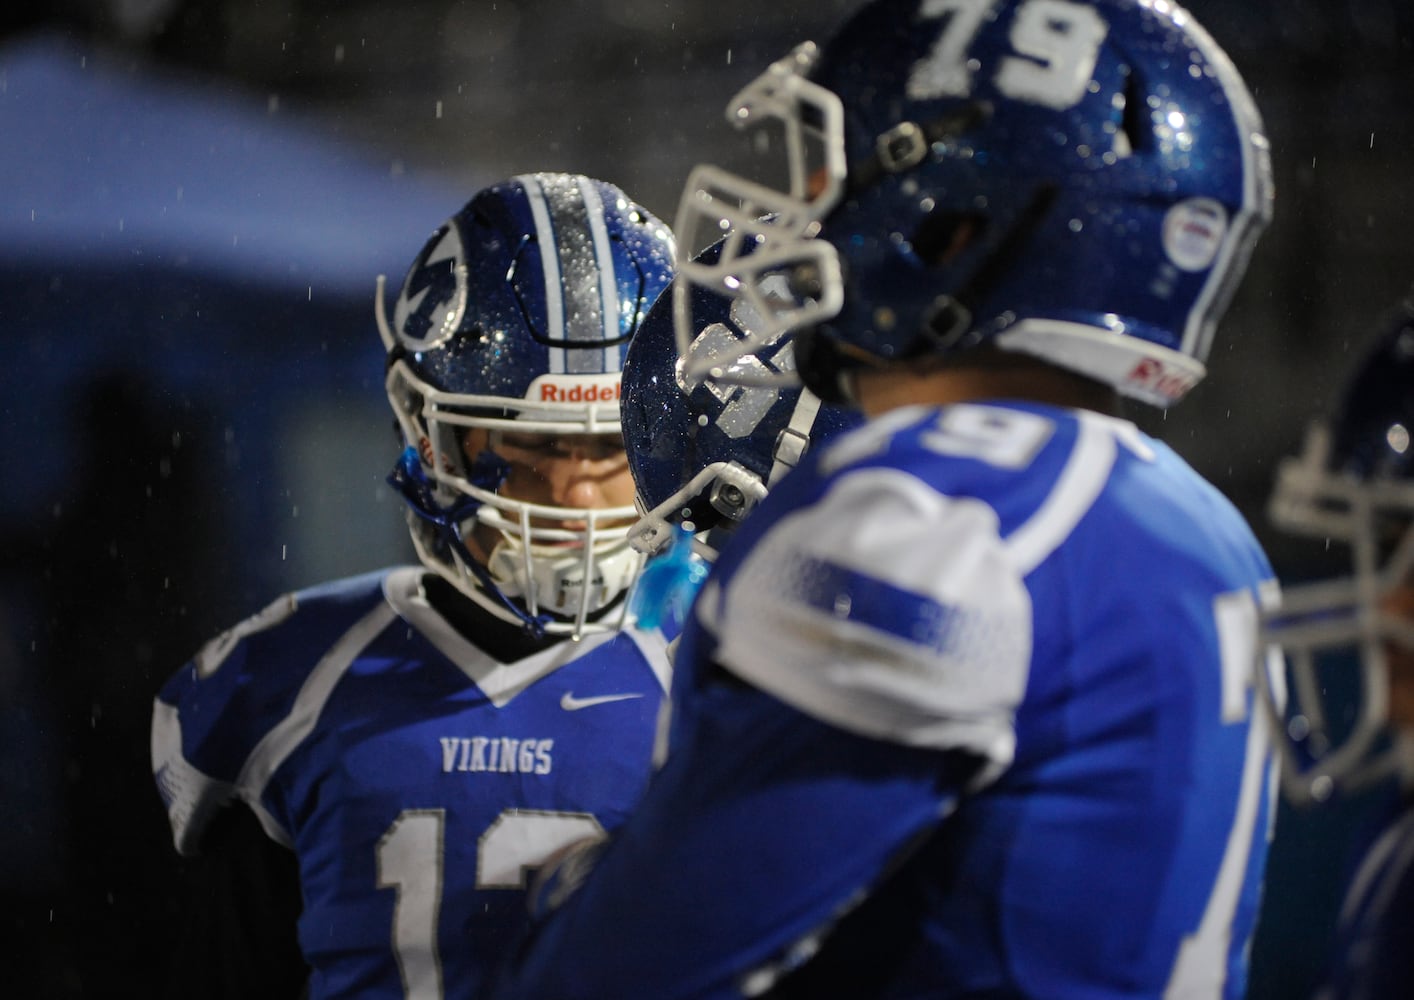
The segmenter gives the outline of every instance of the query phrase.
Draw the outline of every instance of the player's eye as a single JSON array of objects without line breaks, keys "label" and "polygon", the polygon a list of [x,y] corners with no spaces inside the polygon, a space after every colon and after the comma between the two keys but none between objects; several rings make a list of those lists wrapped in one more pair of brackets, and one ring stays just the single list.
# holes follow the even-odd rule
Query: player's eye
[{"label": "player's eye", "polygon": [[548,456],[556,454],[561,450],[559,440],[553,436],[525,434],[501,434],[498,439],[497,444],[500,448],[535,456]]}]

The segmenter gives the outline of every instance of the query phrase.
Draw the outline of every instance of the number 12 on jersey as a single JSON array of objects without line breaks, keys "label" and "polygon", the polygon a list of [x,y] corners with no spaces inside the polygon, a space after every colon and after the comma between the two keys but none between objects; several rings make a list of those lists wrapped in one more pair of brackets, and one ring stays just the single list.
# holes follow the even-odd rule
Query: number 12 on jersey
[{"label": "number 12 on jersey", "polygon": [[[407,1000],[440,1000],[444,995],[442,972],[437,936],[445,879],[444,861],[445,809],[413,809],[403,811],[384,833],[377,846],[377,887],[396,890],[392,937]],[[502,811],[478,839],[476,889],[525,889],[527,870],[537,867],[558,850],[580,841],[605,837],[605,830],[592,814],[511,809]]]}]

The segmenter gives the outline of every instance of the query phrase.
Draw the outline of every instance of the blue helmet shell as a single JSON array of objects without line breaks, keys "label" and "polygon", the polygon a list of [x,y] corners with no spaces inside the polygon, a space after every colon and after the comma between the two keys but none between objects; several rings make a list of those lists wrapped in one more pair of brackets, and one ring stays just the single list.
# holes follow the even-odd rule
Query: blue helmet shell
[{"label": "blue helmet shell", "polygon": [[840,251],[845,283],[843,309],[817,333],[885,361],[958,352],[989,340],[1080,371],[1139,399],[1167,405],[1200,379],[1215,325],[1271,212],[1271,169],[1261,119],[1245,86],[1222,50],[1181,8],[1167,2],[1002,0],[973,23],[959,10],[940,18],[918,0],[880,0],[863,8],[824,49],[810,79],[841,97],[845,113],[845,148],[849,174],[842,201],[824,221],[822,235]]},{"label": "blue helmet shell", "polygon": [[[691,376],[679,356],[675,339],[672,296],[663,295],[650,311],[629,350],[625,366],[621,424],[641,509],[658,512],[670,524],[688,523],[698,532],[733,526],[780,476],[796,465],[806,449],[864,422],[858,412],[821,402],[797,383],[784,382],[777,376],[793,374],[795,362],[789,337],[733,361],[733,371],[746,377],[756,374],[758,384],[738,384]],[[690,352],[720,352],[740,341],[755,321],[744,303],[698,285],[690,289],[691,325],[696,334]],[[721,245],[707,249],[699,258],[714,259]]]},{"label": "blue helmet shell", "polygon": [[1348,474],[1364,481],[1376,479],[1407,480],[1414,477],[1414,446],[1410,446],[1414,428],[1414,297],[1406,298],[1379,320],[1374,338],[1363,359],[1346,384],[1333,419],[1329,465],[1331,472]]},{"label": "blue helmet shell", "polygon": [[528,399],[532,384],[544,375],[618,375],[624,350],[650,306],[671,279],[673,243],[667,227],[612,184],[578,175],[537,174],[520,176],[482,190],[433,235],[410,267],[393,311],[391,357],[402,357],[424,383],[451,394]]},{"label": "blue helmet shell", "polygon": [[[721,267],[696,268],[680,258],[681,276],[748,300],[768,317],[759,339],[767,341],[794,329],[801,377],[824,398],[848,398],[848,372],[923,358],[956,357],[984,343],[1042,358],[1153,405],[1169,406],[1202,378],[1215,329],[1273,206],[1270,155],[1257,107],[1229,58],[1181,7],[1165,0],[877,0],[866,5],[821,49],[807,42],[744,88],[728,108],[728,118],[742,128],[779,128],[785,141],[759,145],[784,151],[790,184],[777,188],[703,164],[688,177],[676,224],[686,254],[703,235],[728,236]],[[788,296],[766,290],[770,278],[783,279]]]}]

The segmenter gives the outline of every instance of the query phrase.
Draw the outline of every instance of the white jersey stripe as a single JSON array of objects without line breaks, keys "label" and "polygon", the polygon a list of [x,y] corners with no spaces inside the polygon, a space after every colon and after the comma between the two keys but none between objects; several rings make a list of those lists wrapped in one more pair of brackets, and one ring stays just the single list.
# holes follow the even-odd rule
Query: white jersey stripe
[{"label": "white jersey stripe", "polygon": [[1052,490],[1035,514],[1007,537],[1004,544],[1019,574],[1025,577],[1064,542],[1103,490],[1116,460],[1117,450],[1115,437],[1108,423],[1081,419],[1078,423],[1077,441],[1065,467]]},{"label": "white jersey stripe", "polygon": [[397,617],[391,606],[384,602],[379,604],[355,624],[325,653],[306,680],[296,697],[290,713],[268,732],[255,748],[237,776],[236,785],[240,796],[257,809],[265,787],[274,772],[314,728],[329,696],[349,666],[374,638]]},{"label": "white jersey stripe", "polygon": [[643,655],[655,677],[658,681],[664,694],[670,693],[672,666],[667,642],[664,636],[656,630],[649,632],[638,629],[624,630],[623,634],[630,638]]},{"label": "white jersey stripe", "polygon": [[1212,264],[1200,295],[1187,316],[1180,352],[1206,361],[1215,334],[1218,316],[1213,315],[1215,306],[1227,304],[1220,300],[1231,294],[1234,275],[1232,271],[1233,258],[1250,250],[1254,227],[1258,225],[1270,196],[1270,182],[1265,165],[1254,153],[1259,144],[1264,147],[1267,143],[1260,114],[1251,93],[1229,57],[1202,26],[1189,19],[1183,27],[1217,75],[1229,100],[1237,131],[1237,145],[1241,152],[1243,181],[1242,204],[1229,223],[1229,231],[1221,247],[1219,257]]},{"label": "white jersey stripe", "polygon": [[[384,583],[384,593],[391,607],[440,651],[480,689],[497,709],[504,707],[533,683],[574,659],[613,640],[618,633],[608,631],[589,634],[577,642],[556,643],[521,660],[503,663],[477,647],[453,627],[426,599],[422,592],[420,582],[422,567],[403,567],[389,574]],[[655,676],[659,666],[653,664]]]},{"label": "white jersey stripe", "polygon": [[[195,853],[200,835],[212,815],[226,804],[235,792],[234,786],[204,773],[183,756],[181,723],[177,707],[157,698],[154,702],[151,736],[151,756],[155,779],[167,803],[169,821],[177,851],[186,857]],[[290,839],[280,831],[277,841],[288,844]]]}]

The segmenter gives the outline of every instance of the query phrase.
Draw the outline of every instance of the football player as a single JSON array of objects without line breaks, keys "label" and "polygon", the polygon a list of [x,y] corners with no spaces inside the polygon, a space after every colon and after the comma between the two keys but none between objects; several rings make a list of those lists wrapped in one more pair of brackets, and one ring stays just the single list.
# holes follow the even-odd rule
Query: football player
[{"label": "football player", "polygon": [[1168,407],[1201,379],[1215,325],[1271,212],[1270,162],[1259,115],[1234,66],[1201,27],[1168,0],[878,0],[863,7],[825,47],[802,46],[744,90],[727,114],[784,142],[786,183],[775,185],[704,166],[690,175],[675,229],[683,252],[727,235],[716,262],[679,259],[678,302],[700,283],[744,301],[759,319],[753,337],[699,357],[692,323],[679,330],[684,378],[759,382],[742,364],[788,333],[806,386],[861,410],[866,425],[808,452],[728,539],[695,603],[675,663],[672,750],[640,805],[575,891],[541,901],[548,914],[499,981],[496,997],[1241,997],[1259,895],[1275,779],[1267,717],[1252,691],[1260,606],[1275,589],[1268,561],[1237,510],[1168,448],[1117,415],[1120,396]]},{"label": "football player", "polygon": [[1379,332],[1346,385],[1333,417],[1312,427],[1303,452],[1280,467],[1270,506],[1272,522],[1291,533],[1343,546],[1350,561],[1349,575],[1284,588],[1282,608],[1267,617],[1267,632],[1285,651],[1290,669],[1290,708],[1280,715],[1281,688],[1274,688],[1271,703],[1279,712],[1284,792],[1296,805],[1348,809],[1361,817],[1361,840],[1338,919],[1335,955],[1321,998],[1336,1000],[1403,996],[1414,975],[1414,807],[1414,517],[1414,299],[1406,299],[1380,321]]},{"label": "football player", "polygon": [[622,820],[648,780],[657,713],[669,680],[664,636],[625,621],[625,606],[642,558],[626,542],[636,512],[619,422],[621,366],[628,343],[673,272],[670,230],[613,185],[574,174],[517,176],[480,192],[435,233],[411,266],[388,323],[380,282],[377,315],[387,354],[386,389],[406,447],[390,479],[404,498],[420,567],[397,567],[287,595],[205,646],[164,688],[154,705],[152,763],[179,851],[204,856],[230,897],[200,900],[183,963],[190,971],[184,995],[356,997],[467,997],[525,921],[525,875],[564,843],[601,836]]}]

